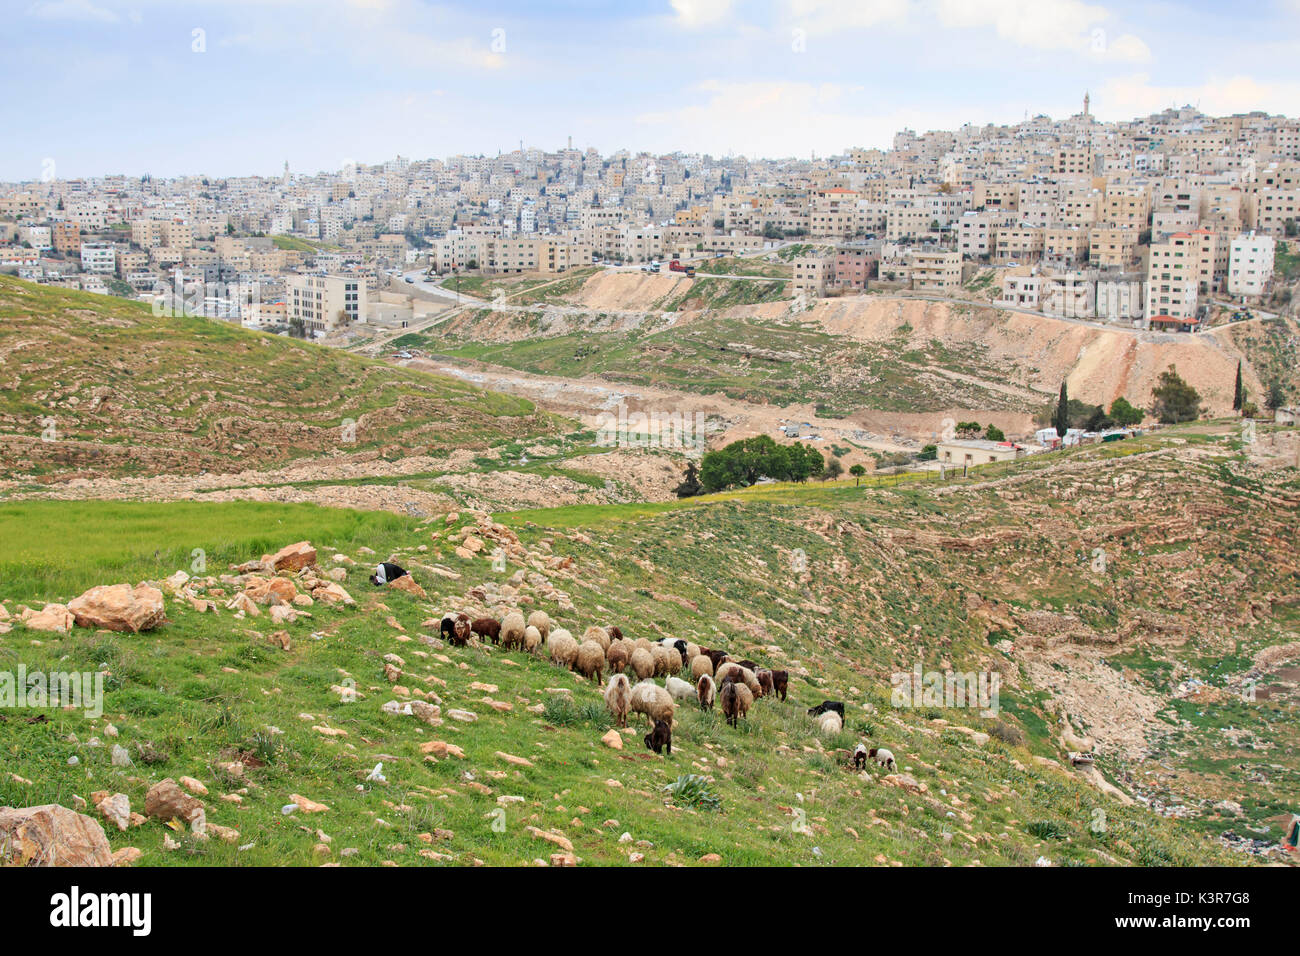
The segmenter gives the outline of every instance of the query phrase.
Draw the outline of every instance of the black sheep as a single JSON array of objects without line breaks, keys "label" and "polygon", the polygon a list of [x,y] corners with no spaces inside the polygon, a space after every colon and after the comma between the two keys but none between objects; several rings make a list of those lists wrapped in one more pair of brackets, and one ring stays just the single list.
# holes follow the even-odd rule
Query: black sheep
[{"label": "black sheep", "polygon": [[645,735],[644,740],[645,746],[658,754],[666,748],[667,754],[671,756],[671,726],[665,721],[659,718],[655,723],[653,731]]},{"label": "black sheep", "polygon": [[779,696],[783,702],[787,699],[787,695],[789,675],[787,670],[774,670],[772,673],[773,689],[774,695]]},{"label": "black sheep", "polygon": [[808,709],[807,713],[811,716],[818,716],[824,713],[831,711],[837,712],[841,718],[841,723],[844,723],[845,712],[843,702],[824,700],[822,703],[813,708]]}]

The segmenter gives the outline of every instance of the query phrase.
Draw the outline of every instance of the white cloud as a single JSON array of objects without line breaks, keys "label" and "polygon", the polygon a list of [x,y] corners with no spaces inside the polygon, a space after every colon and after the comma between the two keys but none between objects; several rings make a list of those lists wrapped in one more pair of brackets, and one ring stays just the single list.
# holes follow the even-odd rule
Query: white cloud
[{"label": "white cloud", "polygon": [[670,0],[672,8],[676,14],[676,22],[685,27],[703,26],[719,22],[729,15],[733,6],[733,0]]},{"label": "white cloud", "polygon": [[1191,85],[1152,85],[1149,74],[1140,73],[1109,80],[1093,97],[1094,109],[1107,117],[1116,119],[1150,115],[1173,106],[1193,105],[1210,115],[1227,115],[1256,110],[1293,115],[1300,111],[1300,83],[1263,81],[1241,74],[1226,77],[1210,75],[1204,83]]},{"label": "white cloud", "polygon": [[71,20],[87,22],[115,22],[119,19],[117,14],[111,10],[96,6],[88,0],[44,0],[33,4],[27,10],[28,15],[55,20]]},{"label": "white cloud", "polygon": [[900,23],[906,20],[911,11],[913,0],[786,0],[786,13],[792,24],[813,33],[827,33],[847,29],[866,29],[888,23]]}]

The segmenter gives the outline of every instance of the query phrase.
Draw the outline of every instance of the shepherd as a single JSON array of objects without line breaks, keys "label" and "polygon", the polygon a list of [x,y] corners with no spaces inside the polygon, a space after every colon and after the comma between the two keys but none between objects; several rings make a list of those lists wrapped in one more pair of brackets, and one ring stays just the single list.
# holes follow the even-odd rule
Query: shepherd
[{"label": "shepherd", "polygon": [[401,577],[409,575],[407,571],[398,565],[390,562],[383,562],[378,565],[375,573],[370,576],[369,581],[376,586],[383,586]]}]

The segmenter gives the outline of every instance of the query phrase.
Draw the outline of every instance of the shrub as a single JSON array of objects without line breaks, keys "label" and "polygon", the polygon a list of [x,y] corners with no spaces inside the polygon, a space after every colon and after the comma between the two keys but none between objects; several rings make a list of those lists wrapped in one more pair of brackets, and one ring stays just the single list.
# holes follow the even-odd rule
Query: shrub
[{"label": "shrub", "polygon": [[663,790],[671,795],[672,802],[679,806],[690,807],[708,812],[718,812],[721,808],[721,799],[710,790],[707,779],[697,774],[683,774],[672,783],[665,786]]}]

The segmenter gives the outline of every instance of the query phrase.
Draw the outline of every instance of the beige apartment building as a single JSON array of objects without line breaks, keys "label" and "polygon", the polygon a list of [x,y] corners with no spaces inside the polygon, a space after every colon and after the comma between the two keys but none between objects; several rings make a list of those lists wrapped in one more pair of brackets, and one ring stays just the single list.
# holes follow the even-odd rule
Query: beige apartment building
[{"label": "beige apartment building", "polygon": [[1137,229],[1109,226],[1092,227],[1089,233],[1089,261],[1093,267],[1111,269],[1127,269],[1137,265],[1140,260],[1139,245],[1140,233]]},{"label": "beige apartment building", "polygon": [[909,265],[912,289],[928,291],[946,291],[959,288],[961,284],[961,254],[957,252],[936,251],[932,252],[913,251],[909,255]]},{"label": "beige apartment building", "polygon": [[998,263],[1014,263],[1025,264],[1035,262],[1042,258],[1045,244],[1045,229],[1020,225],[999,230],[996,235],[994,261]]},{"label": "beige apartment building", "polygon": [[297,275],[286,278],[286,315],[290,321],[300,320],[310,334],[322,334],[362,320],[366,315],[367,291],[364,280],[360,276],[314,275]]},{"label": "beige apartment building", "polygon": [[1163,316],[1179,319],[1195,319],[1197,310],[1204,245],[1202,237],[1187,232],[1173,235],[1166,243],[1153,244],[1150,249],[1148,268],[1148,288],[1146,312],[1147,321]]}]

